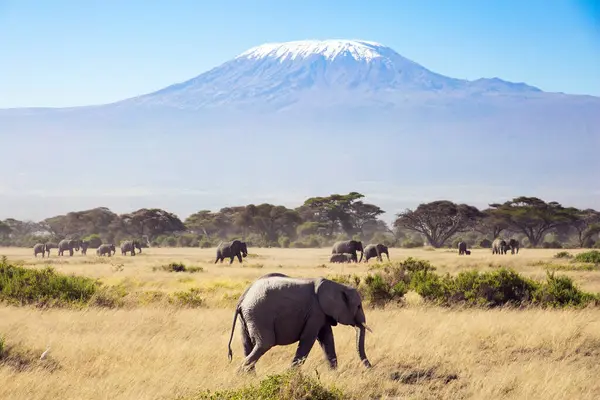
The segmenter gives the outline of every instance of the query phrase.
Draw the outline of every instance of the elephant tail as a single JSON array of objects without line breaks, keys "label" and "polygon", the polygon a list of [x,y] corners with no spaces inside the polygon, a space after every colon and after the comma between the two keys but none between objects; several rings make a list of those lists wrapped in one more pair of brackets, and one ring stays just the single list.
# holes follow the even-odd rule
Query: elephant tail
[{"label": "elephant tail", "polygon": [[232,353],[231,344],[233,337],[234,332],[236,323],[237,315],[240,314],[240,310],[237,306],[234,314],[232,326],[231,333],[228,345],[228,359],[230,363],[232,360]]}]

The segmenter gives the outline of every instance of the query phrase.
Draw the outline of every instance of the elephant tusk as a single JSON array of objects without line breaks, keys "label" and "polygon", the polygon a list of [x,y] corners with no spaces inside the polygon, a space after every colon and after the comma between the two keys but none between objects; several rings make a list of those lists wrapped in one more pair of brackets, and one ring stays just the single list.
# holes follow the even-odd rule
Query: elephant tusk
[{"label": "elephant tusk", "polygon": [[368,326],[367,327],[366,323],[362,323],[362,326],[367,330],[372,333],[373,333],[372,329]]}]

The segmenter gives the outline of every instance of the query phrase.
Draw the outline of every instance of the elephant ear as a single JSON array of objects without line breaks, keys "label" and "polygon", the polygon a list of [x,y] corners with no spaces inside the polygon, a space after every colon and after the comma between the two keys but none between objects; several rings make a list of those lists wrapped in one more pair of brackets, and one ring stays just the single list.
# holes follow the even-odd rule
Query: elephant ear
[{"label": "elephant ear", "polygon": [[318,278],[315,283],[315,291],[319,305],[327,317],[328,321],[332,326],[336,326],[342,314],[348,312],[349,303],[349,299],[342,285],[336,282],[323,278]]}]

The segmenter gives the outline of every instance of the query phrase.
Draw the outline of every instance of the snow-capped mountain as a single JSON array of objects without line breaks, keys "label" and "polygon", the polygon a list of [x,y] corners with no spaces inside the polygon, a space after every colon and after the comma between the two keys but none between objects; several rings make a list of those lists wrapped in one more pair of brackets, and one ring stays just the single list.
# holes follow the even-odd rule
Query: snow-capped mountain
[{"label": "snow-capped mountain", "polygon": [[[127,100],[123,104],[166,106],[184,109],[197,109],[223,106],[265,108],[271,111],[283,108],[295,103],[305,106],[328,106],[334,104],[347,103],[379,105],[383,102],[389,105],[405,102],[408,94],[417,100],[422,97],[429,98],[433,95],[441,95],[457,97],[489,92],[514,94],[539,93],[540,89],[523,84],[515,84],[497,79],[482,79],[472,82],[440,75],[402,56],[390,48],[378,43],[358,40],[307,40],[290,42],[264,44],[250,49],[219,66],[190,80],[167,87],[159,91]],[[348,99],[349,92],[359,94],[360,98]]]},{"label": "snow-capped mountain", "polygon": [[309,40],[259,45],[191,79],[157,91],[105,105],[59,109],[22,109],[0,110],[0,142],[4,163],[14,168],[0,180],[0,209],[15,217],[14,209],[40,210],[41,217],[100,205],[127,211],[137,207],[162,207],[185,216],[194,211],[264,201],[295,206],[306,197],[358,190],[389,213],[388,218],[401,209],[442,198],[483,206],[519,195],[533,195],[575,206],[599,208],[598,181],[600,138],[600,99],[596,97],[549,93],[523,83],[484,78],[471,81],[444,76],[402,56],[383,44],[358,40]]}]

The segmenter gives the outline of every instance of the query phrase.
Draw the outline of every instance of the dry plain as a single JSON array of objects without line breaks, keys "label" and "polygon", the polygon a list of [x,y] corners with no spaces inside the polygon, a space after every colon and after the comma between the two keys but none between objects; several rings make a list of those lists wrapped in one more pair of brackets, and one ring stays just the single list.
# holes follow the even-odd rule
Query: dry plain
[{"label": "dry plain", "polygon": [[[0,248],[0,254],[27,267],[36,268],[52,265],[57,271],[99,278],[103,283],[124,288],[130,294],[121,308],[47,309],[28,307],[0,306],[0,334],[6,342],[38,355],[48,348],[55,369],[41,363],[38,368],[20,370],[10,365],[0,365],[0,399],[174,399],[180,396],[191,396],[203,388],[216,389],[240,387],[287,369],[295,351],[295,345],[271,349],[258,363],[256,376],[237,375],[236,370],[243,357],[238,326],[233,343],[234,360],[230,365],[227,359],[227,347],[235,302],[246,286],[257,277],[275,271],[303,277],[368,272],[367,264],[328,264],[329,249],[280,249],[252,248],[243,265],[213,264],[215,249],[177,248],[150,248],[135,256],[117,256],[99,259],[91,249],[87,256],[57,257],[54,249],[50,259],[34,258],[31,249]],[[367,310],[367,322],[374,332],[367,334],[366,350],[374,368],[366,371],[360,364],[354,346],[354,329],[340,325],[333,327],[340,368],[329,372],[319,345],[315,346],[302,370],[328,384],[333,384],[354,398],[533,399],[600,399],[600,310],[593,308],[578,310],[517,310],[449,309],[424,305],[415,293],[408,293],[405,304]],[[400,260],[410,256],[428,260],[442,273],[471,269],[490,270],[501,265],[510,267],[527,276],[542,279],[548,266],[565,263],[552,257],[558,250],[522,249],[519,255],[492,255],[489,249],[474,249],[472,256],[458,256],[454,249],[390,249],[391,260]],[[145,300],[197,287],[204,304],[196,308],[179,307],[164,301]],[[600,271],[558,271],[572,277],[585,291],[600,292]],[[166,272],[156,268],[171,262],[201,267],[203,271],[195,273]]]}]

